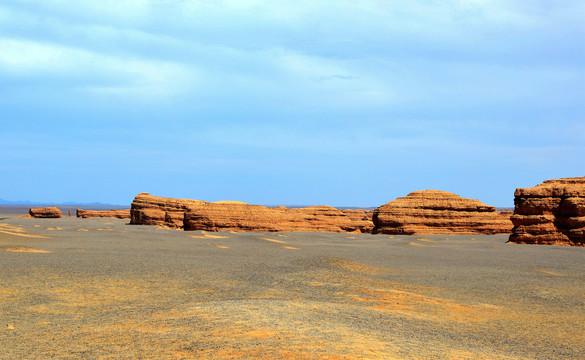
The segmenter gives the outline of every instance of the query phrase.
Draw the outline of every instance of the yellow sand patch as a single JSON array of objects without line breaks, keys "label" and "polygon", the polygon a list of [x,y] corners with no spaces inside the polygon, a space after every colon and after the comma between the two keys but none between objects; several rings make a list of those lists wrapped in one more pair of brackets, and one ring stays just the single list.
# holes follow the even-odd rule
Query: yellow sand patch
[{"label": "yellow sand patch", "polygon": [[46,230],[50,231],[61,230],[63,229],[59,227],[47,227]]},{"label": "yellow sand patch", "polygon": [[12,325],[12,324],[8,324],[6,327],[7,330],[12,330],[16,328]]},{"label": "yellow sand patch", "polygon": [[378,266],[371,265],[354,261],[349,260],[342,258],[335,258],[330,260],[330,264],[347,271],[356,272],[361,274],[372,275],[381,275],[390,273],[396,271],[389,268]]},{"label": "yellow sand patch", "polygon": [[188,235],[193,238],[208,239],[213,238],[217,239],[222,238],[229,238],[228,236],[212,235],[208,234],[205,234],[201,235]]},{"label": "yellow sand patch", "polygon": [[354,239],[357,237],[353,236],[350,236],[345,238],[349,239]]},{"label": "yellow sand patch", "polygon": [[390,236],[387,238],[393,239],[394,237],[395,236]]},{"label": "yellow sand patch", "polygon": [[285,238],[289,237],[289,235],[283,234],[278,234],[277,236],[281,237],[285,237]]},{"label": "yellow sand patch", "polygon": [[77,231],[79,231],[86,232],[90,230],[88,229],[80,228],[82,229],[77,229]]},{"label": "yellow sand patch", "polygon": [[550,275],[559,276],[567,276],[567,274],[559,272],[557,272],[549,270],[537,268],[538,269],[534,269],[538,272]]},{"label": "yellow sand patch", "polygon": [[113,229],[109,228],[100,228],[96,230],[100,231],[113,231]]},{"label": "yellow sand patch", "polygon": [[47,238],[44,236],[27,233],[24,231],[23,227],[19,226],[12,225],[4,223],[0,223],[0,233],[17,236],[35,238]]},{"label": "yellow sand patch", "polygon": [[0,288],[0,295],[14,295],[20,292],[19,291],[19,290],[14,289]]},{"label": "yellow sand patch", "polygon": [[17,252],[40,253],[51,253],[51,251],[44,250],[27,247],[21,246],[23,247],[0,247],[0,251]]},{"label": "yellow sand patch", "polygon": [[442,299],[409,292],[396,290],[362,289],[356,294],[347,294],[346,296],[352,298],[357,301],[372,303],[376,309],[386,311],[394,311],[418,318],[440,321],[448,320],[460,322],[479,322],[501,318],[506,316],[501,308],[496,306],[487,304],[471,305],[463,305]]},{"label": "yellow sand patch", "polygon": [[430,239],[426,238],[417,238],[417,241],[428,242],[437,242],[437,240]]},{"label": "yellow sand patch", "polygon": [[289,246],[282,246],[282,248],[286,249],[290,249],[297,250],[300,248]]},{"label": "yellow sand patch", "polygon": [[409,242],[405,245],[420,247],[434,247],[431,245],[426,244],[422,244],[411,242]]},{"label": "yellow sand patch", "polygon": [[231,248],[229,246],[221,245],[216,245],[216,247],[224,249]]},{"label": "yellow sand patch", "polygon": [[4,233],[4,234],[17,236],[35,238],[46,238],[46,236],[37,235],[24,233],[15,232],[3,231],[0,230],[0,233]]},{"label": "yellow sand patch", "polygon": [[272,242],[279,243],[287,243],[285,242],[280,240],[268,238],[260,238],[260,239]]}]

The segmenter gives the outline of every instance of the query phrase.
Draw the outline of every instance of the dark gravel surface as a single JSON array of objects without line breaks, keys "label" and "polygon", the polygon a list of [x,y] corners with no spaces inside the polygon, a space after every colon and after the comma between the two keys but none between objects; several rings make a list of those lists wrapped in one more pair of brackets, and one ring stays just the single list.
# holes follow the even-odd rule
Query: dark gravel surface
[{"label": "dark gravel surface", "polygon": [[127,225],[127,219],[27,219],[8,212],[0,218],[0,359],[199,359],[203,358],[382,359],[585,359],[585,248],[505,244],[507,236],[403,236],[303,233],[212,233],[165,230],[154,227]]}]

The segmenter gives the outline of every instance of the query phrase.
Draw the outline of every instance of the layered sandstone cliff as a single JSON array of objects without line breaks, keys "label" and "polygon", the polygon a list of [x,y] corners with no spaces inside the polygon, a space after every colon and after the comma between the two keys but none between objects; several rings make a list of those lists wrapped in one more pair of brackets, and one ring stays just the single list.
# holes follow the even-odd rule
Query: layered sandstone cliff
[{"label": "layered sandstone cliff", "polygon": [[543,183],[531,188],[518,188],[515,192],[515,208],[512,220],[514,227],[509,242],[529,244],[544,244],[585,246],[585,177],[577,177],[543,181]]},{"label": "layered sandstone cliff", "polygon": [[495,212],[495,207],[484,204],[478,200],[465,198],[449,192],[435,190],[413,191],[405,197],[398,198],[374,210],[373,221],[375,226],[373,232],[375,234],[395,234],[416,235],[447,234],[496,234],[511,233],[512,225],[508,214]]},{"label": "layered sandstone cliff", "polygon": [[373,211],[370,210],[366,211],[359,209],[345,209],[341,210],[345,215],[349,217],[356,226],[359,227],[361,233],[371,233],[374,227],[372,219],[373,215]]},{"label": "layered sandstone cliff", "polygon": [[272,208],[257,205],[239,204],[227,204],[205,203],[193,207],[185,213],[184,230],[231,231],[284,232],[351,232],[356,233],[369,232],[368,226],[364,224],[364,219],[354,220],[340,210],[329,206],[320,206],[290,209],[284,207]]},{"label": "layered sandstone cliff", "polygon": [[76,216],[80,218],[113,218],[126,219],[130,219],[130,209],[110,210],[104,210],[102,211],[78,209],[76,211]]},{"label": "layered sandstone cliff", "polygon": [[46,207],[44,208],[33,208],[29,209],[29,216],[35,218],[61,218],[62,216],[62,212],[56,207]]},{"label": "layered sandstone cliff", "polygon": [[285,231],[298,232],[302,231],[329,232],[370,232],[373,225],[364,212],[352,211],[348,214],[329,206],[320,206],[295,209],[290,209],[283,207],[271,208],[234,201],[207,202],[203,201],[167,198],[152,196],[146,193],[141,193],[134,199],[131,209],[131,224],[157,225],[172,228],[182,228],[186,230],[225,231],[251,231],[264,232]]},{"label": "layered sandstone cliff", "polygon": [[183,228],[184,213],[192,206],[197,204],[204,203],[203,201],[183,199],[179,199],[153,196],[143,192],[136,196],[131,205],[130,216],[130,224],[155,225],[171,228]]}]

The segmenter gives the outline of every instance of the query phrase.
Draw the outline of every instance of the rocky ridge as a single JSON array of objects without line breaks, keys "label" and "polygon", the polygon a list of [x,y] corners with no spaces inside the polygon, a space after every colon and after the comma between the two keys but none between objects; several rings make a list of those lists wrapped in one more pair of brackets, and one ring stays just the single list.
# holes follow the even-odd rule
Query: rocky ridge
[{"label": "rocky ridge", "polygon": [[539,244],[585,246],[585,177],[575,177],[549,180],[530,188],[518,188],[515,192],[515,207],[514,214],[511,219],[514,225],[509,241],[514,243],[531,244]]},{"label": "rocky ridge", "polygon": [[436,190],[414,191],[405,197],[398,198],[376,209],[373,214],[374,234],[393,234],[416,235],[447,234],[501,234],[510,233],[512,228],[509,212],[496,212],[495,207],[484,204],[478,200],[465,198],[449,192]]},{"label": "rocky ridge", "polygon": [[153,196],[146,193],[140,193],[132,203],[131,214],[131,224],[157,225],[170,228],[182,228],[186,230],[225,231],[248,231],[269,232],[282,231],[301,232],[299,231],[369,233],[374,226],[367,218],[367,214],[361,210],[345,212],[329,206],[320,206],[290,209],[283,207],[271,208],[258,205],[252,205],[235,201],[205,202],[206,201],[166,198]]}]

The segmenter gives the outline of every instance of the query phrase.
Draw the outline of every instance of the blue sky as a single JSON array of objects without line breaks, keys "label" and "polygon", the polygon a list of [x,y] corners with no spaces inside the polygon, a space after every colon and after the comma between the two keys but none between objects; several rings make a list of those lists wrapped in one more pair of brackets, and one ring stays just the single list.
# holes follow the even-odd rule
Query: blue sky
[{"label": "blue sky", "polygon": [[497,206],[512,206],[514,188],[532,186],[551,178],[585,175],[585,1],[507,1],[501,0],[389,1],[336,1],[152,0],[19,1],[3,0],[0,5],[0,198],[11,200],[95,202],[129,204],[137,193],[215,201],[228,199],[260,204],[326,204],[336,206],[377,206],[416,190],[435,189],[449,191]]}]

